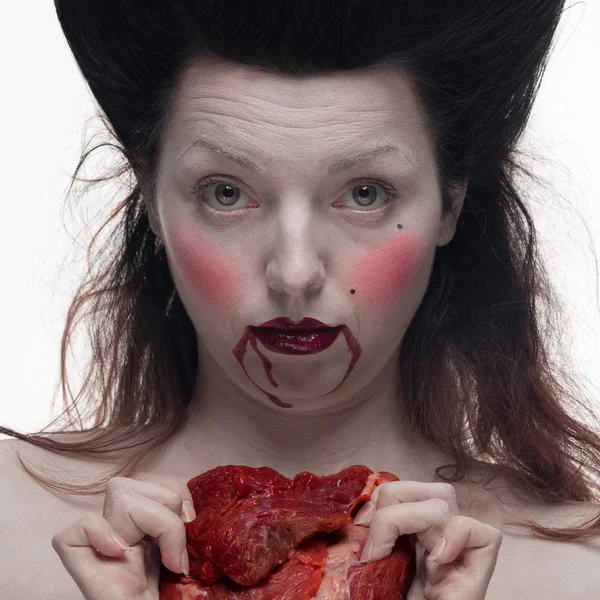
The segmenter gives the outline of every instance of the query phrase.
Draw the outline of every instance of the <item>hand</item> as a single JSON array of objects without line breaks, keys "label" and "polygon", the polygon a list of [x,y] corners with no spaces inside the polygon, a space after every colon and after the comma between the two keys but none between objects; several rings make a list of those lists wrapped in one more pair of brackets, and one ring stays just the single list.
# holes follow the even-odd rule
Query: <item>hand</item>
[{"label": "hand", "polygon": [[[160,558],[167,568],[176,573],[180,573],[189,569],[184,522],[182,511],[185,499],[186,517],[185,522],[191,521],[195,516],[191,495],[185,483],[172,480],[156,483],[115,476],[107,483],[102,516],[92,513],[85,515],[52,538],[52,546],[59,556],[65,567],[87,600],[159,600],[159,590]],[[122,539],[123,548],[112,537],[113,533]]]},{"label": "hand", "polygon": [[[372,540],[372,549],[369,560],[379,560],[389,555],[398,537],[403,534],[414,534],[425,549],[424,555],[418,563],[416,576],[408,591],[407,600],[483,600],[494,570],[502,538],[500,530],[474,519],[459,515],[455,489],[452,485],[444,483],[424,483],[412,481],[384,482],[374,490],[371,499],[372,505],[365,504],[356,515],[355,524],[369,525],[369,535],[360,560],[365,560],[368,550],[367,543]],[[438,550],[445,539],[445,545],[437,557],[433,551]]]}]

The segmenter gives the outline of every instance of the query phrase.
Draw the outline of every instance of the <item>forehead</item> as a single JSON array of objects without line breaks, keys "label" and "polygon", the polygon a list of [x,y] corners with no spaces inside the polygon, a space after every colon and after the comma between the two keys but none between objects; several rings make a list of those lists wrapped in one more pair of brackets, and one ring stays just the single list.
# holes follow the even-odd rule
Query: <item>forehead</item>
[{"label": "forehead", "polygon": [[263,72],[251,67],[231,63],[206,55],[193,57],[183,68],[176,83],[165,138],[171,149],[179,155],[203,134],[218,134],[221,140],[226,133],[228,143],[249,148],[258,142],[267,151],[269,142],[275,147],[298,147],[307,143],[336,154],[341,149],[383,140],[398,145],[403,143],[407,154],[414,154],[416,147],[425,145],[426,135],[422,111],[412,78],[400,69],[389,66],[368,68],[299,78],[281,74]]}]

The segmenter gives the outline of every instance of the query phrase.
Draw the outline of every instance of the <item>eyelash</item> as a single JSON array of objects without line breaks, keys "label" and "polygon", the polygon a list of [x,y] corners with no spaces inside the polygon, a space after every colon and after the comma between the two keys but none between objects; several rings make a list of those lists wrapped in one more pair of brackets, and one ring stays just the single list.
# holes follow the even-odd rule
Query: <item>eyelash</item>
[{"label": "eyelash", "polygon": [[[376,209],[372,210],[358,210],[355,212],[364,213],[376,213],[387,207],[394,201],[400,198],[400,194],[394,187],[392,183],[385,177],[379,174],[368,174],[365,178],[361,178],[356,184],[352,185],[349,189],[363,185],[375,184],[382,188],[389,198],[383,205]],[[236,210],[226,211],[228,210],[220,211],[211,207],[203,198],[202,193],[203,189],[213,184],[226,183],[231,183],[235,181],[235,178],[211,175],[204,178],[195,183],[189,188],[189,192],[192,198],[200,197],[204,208],[220,213],[237,212]]]}]

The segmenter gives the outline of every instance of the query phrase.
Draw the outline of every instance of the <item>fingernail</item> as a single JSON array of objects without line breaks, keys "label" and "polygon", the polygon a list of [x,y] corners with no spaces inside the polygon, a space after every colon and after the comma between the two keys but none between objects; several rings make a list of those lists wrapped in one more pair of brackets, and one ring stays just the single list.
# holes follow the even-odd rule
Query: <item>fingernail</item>
[{"label": "fingernail", "polygon": [[119,536],[115,533],[111,533],[111,536],[115,542],[118,546],[125,550],[130,550],[130,546]]},{"label": "fingernail", "polygon": [[360,560],[361,563],[367,563],[370,558],[372,553],[373,547],[373,541],[370,536],[368,536],[361,555]]},{"label": "fingernail", "polygon": [[353,522],[358,525],[368,525],[375,511],[375,504],[371,501],[367,501],[361,508],[358,512]]},{"label": "fingernail", "polygon": [[182,509],[183,521],[187,523],[193,521],[196,517],[194,507],[192,503],[188,500],[184,500]]},{"label": "fingernail", "polygon": [[437,559],[441,554],[443,551],[446,544],[446,539],[442,535],[441,539],[436,545],[433,549],[429,557],[433,560]]},{"label": "fingernail", "polygon": [[184,575],[188,576],[189,578],[189,559],[187,549],[186,547],[183,551],[181,561],[181,569]]}]

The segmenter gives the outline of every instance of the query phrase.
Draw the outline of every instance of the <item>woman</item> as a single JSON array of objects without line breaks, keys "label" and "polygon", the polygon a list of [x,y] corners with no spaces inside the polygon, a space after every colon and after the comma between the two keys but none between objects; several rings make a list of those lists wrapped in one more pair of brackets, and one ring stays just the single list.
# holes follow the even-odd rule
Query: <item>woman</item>
[{"label": "woman", "polygon": [[[106,245],[112,258],[72,303],[61,360],[75,314],[89,301],[96,319],[90,372],[83,391],[95,424],[84,432],[32,436],[1,428],[23,442],[17,449],[35,462],[56,454],[59,467],[86,470],[94,486],[78,486],[23,469],[51,489],[104,496],[90,511],[65,500],[53,525],[52,547],[86,599],[157,598],[157,565],[186,572],[184,521],[190,518],[186,480],[219,464],[269,465],[289,477],[304,469],[324,475],[357,463],[395,473],[401,481],[380,486],[359,520],[370,530],[371,561],[385,557],[401,532],[417,535],[420,567],[407,598],[592,598],[600,583],[597,572],[599,433],[566,413],[566,397],[595,418],[550,364],[539,316],[540,301],[559,313],[537,252],[534,227],[514,180],[520,168],[515,148],[526,123],[563,6],[562,0],[427,2],[218,2],[187,0],[56,1],[59,19],[77,62],[100,105],[127,163],[116,174],[133,174],[134,188],[110,218],[122,219]],[[51,563],[49,557],[35,561],[42,578]],[[75,596],[63,581],[53,597]],[[6,555],[18,564],[16,543]],[[105,478],[99,470],[118,464]]]}]

